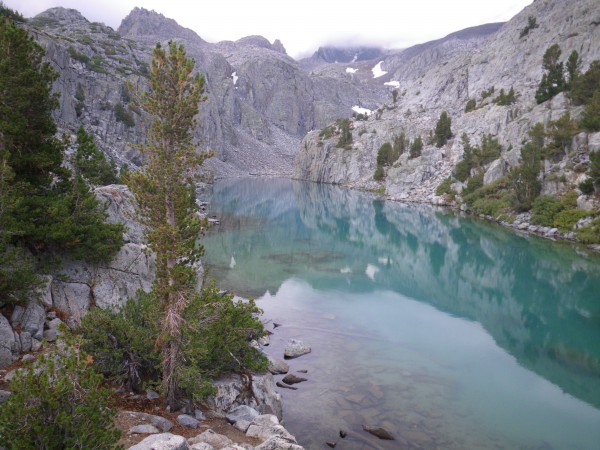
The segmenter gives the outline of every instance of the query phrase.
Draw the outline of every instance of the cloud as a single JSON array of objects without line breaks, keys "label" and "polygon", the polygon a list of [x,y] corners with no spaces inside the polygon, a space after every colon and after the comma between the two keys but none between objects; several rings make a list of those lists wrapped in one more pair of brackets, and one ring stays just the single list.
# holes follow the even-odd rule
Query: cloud
[{"label": "cloud", "polygon": [[490,22],[507,20],[532,1],[528,0],[499,1],[495,0],[399,0],[393,3],[386,0],[370,0],[367,4],[343,0],[310,0],[281,2],[272,0],[231,0],[224,2],[191,2],[183,0],[97,0],[28,0],[4,0],[7,5],[30,17],[48,8],[59,5],[65,7],[78,9],[88,20],[103,22],[116,29],[124,17],[136,6],[152,9],[174,19],[183,26],[195,30],[203,39],[213,42],[221,40],[236,40],[247,35],[262,35],[272,42],[276,39],[280,39],[290,54],[295,57],[314,52],[319,46],[330,45],[354,46],[359,45],[381,46],[387,48],[400,48],[438,38],[467,27]]}]

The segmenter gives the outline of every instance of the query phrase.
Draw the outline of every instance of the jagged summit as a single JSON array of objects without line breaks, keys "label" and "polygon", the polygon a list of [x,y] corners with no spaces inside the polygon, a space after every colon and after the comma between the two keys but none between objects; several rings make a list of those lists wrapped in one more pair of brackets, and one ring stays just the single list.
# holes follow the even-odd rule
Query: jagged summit
[{"label": "jagged summit", "polygon": [[301,66],[309,70],[324,65],[334,63],[351,63],[372,60],[380,58],[385,54],[384,50],[378,47],[368,47],[364,46],[358,47],[349,47],[345,48],[332,46],[321,46],[311,57],[300,60]]},{"label": "jagged summit", "polygon": [[135,7],[122,21],[117,31],[120,35],[135,39],[151,38],[155,40],[157,38],[167,40],[174,39],[183,39],[197,43],[206,43],[197,33],[190,29],[181,26],[175,20],[168,18],[154,10],[150,11],[144,8]]}]

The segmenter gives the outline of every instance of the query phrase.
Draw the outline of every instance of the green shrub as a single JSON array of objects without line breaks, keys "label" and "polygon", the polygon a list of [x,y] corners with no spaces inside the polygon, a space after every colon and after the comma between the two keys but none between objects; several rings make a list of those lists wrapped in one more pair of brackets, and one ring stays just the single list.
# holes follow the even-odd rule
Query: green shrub
[{"label": "green shrub", "polygon": [[600,86],[597,91],[593,95],[591,99],[585,108],[582,114],[580,123],[581,127],[587,131],[591,132],[595,132],[600,131]]},{"label": "green shrub", "polygon": [[417,136],[413,142],[411,144],[409,150],[409,157],[410,159],[415,158],[421,156],[421,154],[423,147],[423,142],[421,136]]},{"label": "green shrub", "polygon": [[483,182],[484,172],[480,171],[474,175],[468,178],[467,185],[462,192],[463,196],[469,195],[469,194],[473,193],[479,189],[483,187]]},{"label": "green shrub", "polygon": [[529,16],[528,19],[528,24],[522,29],[520,33],[519,38],[522,38],[526,36],[532,30],[539,27],[534,16]]},{"label": "green shrub", "polygon": [[500,106],[507,106],[512,104],[516,102],[516,95],[513,87],[512,86],[508,93],[504,93],[504,89],[501,89],[498,96],[492,100],[492,102]]},{"label": "green shrub", "polygon": [[508,191],[508,179],[505,177],[483,187],[483,173],[481,172],[474,177],[470,178],[467,187],[463,192],[463,197],[471,212],[478,214],[483,214],[498,217],[508,209],[510,205],[510,195]]},{"label": "green shrub", "polygon": [[328,139],[332,137],[334,133],[334,127],[332,126],[327,126],[322,129],[319,134],[319,138],[324,139]]},{"label": "green shrub", "polygon": [[114,424],[116,410],[108,407],[109,391],[101,387],[102,376],[95,373],[92,367],[93,360],[75,346],[68,346],[45,355],[40,355],[34,366],[22,369],[11,381],[10,388],[12,394],[0,409],[0,442],[8,448],[15,449],[114,449],[121,434]]},{"label": "green shrub", "polygon": [[96,370],[112,380],[123,384],[128,391],[139,392],[143,389],[143,383],[157,381],[160,371],[160,354],[154,350],[155,344],[159,334],[158,325],[159,312],[157,300],[150,294],[139,291],[136,298],[128,300],[121,310],[117,311],[92,308],[82,320],[81,331],[85,340],[83,349],[94,356],[94,366]]},{"label": "green shrub", "polygon": [[586,244],[600,244],[600,217],[595,219],[589,224],[575,231],[576,237],[582,242]]},{"label": "green shrub", "polygon": [[385,172],[382,166],[378,165],[373,176],[374,180],[379,181],[383,180],[385,176]]},{"label": "green shrub", "polygon": [[474,99],[470,99],[466,104],[465,109],[465,113],[468,113],[475,110],[476,108],[476,100]]},{"label": "green shrub", "polygon": [[554,221],[557,214],[564,210],[564,206],[558,199],[547,196],[541,196],[534,201],[532,207],[532,217],[531,219],[532,223],[545,226],[554,226]]},{"label": "green shrub", "polygon": [[480,214],[487,215],[493,217],[498,217],[510,207],[510,203],[508,199],[504,197],[502,198],[489,198],[486,197],[475,200],[470,206],[470,211],[475,214]]},{"label": "green shrub", "polygon": [[81,62],[87,65],[91,59],[86,55],[77,51],[74,47],[70,46],[68,49],[68,52],[71,58]]},{"label": "green shrub", "polygon": [[483,100],[491,96],[495,92],[495,88],[496,87],[492,86],[490,88],[481,92],[481,96],[482,100]]},{"label": "green shrub", "polygon": [[[193,295],[183,314],[183,324],[181,333],[180,362],[175,376],[183,397],[198,400],[211,393],[211,380],[225,373],[235,373],[248,375],[253,371],[263,371],[267,369],[267,357],[250,345],[250,341],[264,335],[263,325],[256,316],[260,311],[253,302],[233,301],[232,295],[223,295],[214,283],[204,288],[201,294]],[[91,310],[83,320],[82,332],[87,342],[84,346],[94,357],[97,369],[106,375],[122,382],[129,388],[140,391],[146,382],[160,384],[162,357],[154,348],[157,341],[162,338],[158,328],[159,304],[153,295],[140,292],[136,299],[128,301],[120,312],[105,311],[97,309]]]},{"label": "green shrub", "polygon": [[581,192],[586,195],[592,194],[594,191],[594,184],[591,178],[588,178],[583,181],[579,183],[578,187]]},{"label": "green shrub", "polygon": [[126,110],[122,104],[117,103],[114,108],[116,120],[123,123],[128,127],[132,127],[135,126],[135,121],[133,117],[130,112]]},{"label": "green shrub", "polygon": [[440,184],[436,189],[436,196],[447,196],[448,201],[453,201],[457,193],[451,186],[452,182],[451,177],[448,177],[440,183]]},{"label": "green shrub", "polygon": [[337,125],[340,131],[340,136],[338,141],[335,147],[350,149],[353,141],[351,127],[351,121],[348,119],[344,119],[336,122]]},{"label": "green shrub", "polygon": [[554,219],[553,226],[558,228],[564,232],[572,231],[575,224],[581,219],[589,216],[589,212],[581,209],[576,208],[574,209],[566,209],[560,212],[556,215]]}]

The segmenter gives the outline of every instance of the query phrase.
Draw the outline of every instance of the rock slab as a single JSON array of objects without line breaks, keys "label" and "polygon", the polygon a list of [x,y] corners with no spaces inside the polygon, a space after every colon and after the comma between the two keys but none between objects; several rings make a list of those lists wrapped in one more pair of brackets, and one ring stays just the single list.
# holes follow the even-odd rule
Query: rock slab
[{"label": "rock slab", "polygon": [[284,352],[284,357],[287,359],[297,358],[298,357],[311,352],[311,347],[303,343],[302,341],[294,339],[290,339],[286,345]]}]

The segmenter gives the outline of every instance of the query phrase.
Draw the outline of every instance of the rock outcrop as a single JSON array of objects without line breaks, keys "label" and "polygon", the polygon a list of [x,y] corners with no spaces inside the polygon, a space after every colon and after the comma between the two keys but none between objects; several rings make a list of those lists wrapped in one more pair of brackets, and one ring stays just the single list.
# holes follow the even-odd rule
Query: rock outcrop
[{"label": "rock outcrop", "polygon": [[[340,135],[325,138],[317,132],[310,133],[304,138],[295,165],[294,178],[347,185],[364,189],[383,190],[390,199],[442,204],[447,202],[435,194],[436,189],[452,172],[462,158],[464,149],[460,137],[465,132],[473,145],[480,145],[484,135],[493,135],[502,145],[501,158],[484,167],[486,184],[497,179],[519,164],[521,143],[529,138],[528,132],[535,123],[540,122],[545,125],[568,112],[576,119],[583,108],[574,106],[563,93],[539,105],[533,97],[542,76],[542,58],[547,48],[554,44],[561,45],[563,61],[573,49],[579,51],[584,72],[593,60],[600,59],[600,26],[590,19],[591,12],[597,9],[595,0],[584,0],[574,4],[565,0],[537,0],[489,36],[486,30],[464,41],[455,37],[407,56],[391,56],[383,60],[381,68],[389,73],[385,76],[397,82],[398,97],[396,102],[389,102],[364,121],[353,120],[352,146],[336,147]],[[594,149],[589,143],[596,141],[595,133],[573,137],[570,154],[557,164],[546,163],[545,174],[564,175],[565,181],[560,186],[550,177],[544,177],[544,193],[556,195],[575,187],[583,178],[574,168],[588,161],[588,153]],[[378,150],[384,142],[389,142],[402,133],[411,141],[420,135],[425,144],[420,156],[410,159],[408,150],[391,167],[385,167],[384,182],[373,181]],[[442,110],[451,115],[454,138],[441,148],[427,143]],[[506,106],[495,104],[490,97],[483,99],[482,92],[495,86],[494,97],[502,88],[507,93],[512,87],[516,93],[516,103]],[[530,16],[535,17],[539,26],[521,37]],[[467,113],[464,108],[469,99],[476,100],[476,109]],[[444,46],[452,46],[451,50],[443,51]]]}]

